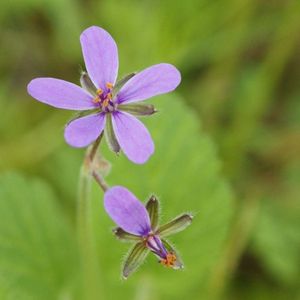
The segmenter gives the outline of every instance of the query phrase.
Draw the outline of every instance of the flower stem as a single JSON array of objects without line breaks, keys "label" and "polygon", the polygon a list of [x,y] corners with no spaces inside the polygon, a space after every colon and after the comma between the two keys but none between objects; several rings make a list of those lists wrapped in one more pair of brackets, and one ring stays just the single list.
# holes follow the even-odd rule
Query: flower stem
[{"label": "flower stem", "polygon": [[87,173],[88,172],[92,175],[103,191],[104,193],[109,187],[104,178],[97,169],[97,158],[96,160],[97,151],[100,145],[103,136],[103,132],[94,143],[87,151],[84,164],[87,169]]},{"label": "flower stem", "polygon": [[101,134],[97,139],[92,145],[91,148],[88,148],[87,153],[88,158],[92,164],[92,162],[93,162],[100,144],[103,136],[103,133],[101,133]]},{"label": "flower stem", "polygon": [[93,233],[92,214],[92,206],[90,194],[91,192],[91,184],[93,176],[99,184],[104,192],[108,187],[103,177],[96,171],[95,160],[98,148],[101,142],[102,134],[101,135],[87,151],[80,173],[79,187],[78,204],[78,225],[78,237],[80,250],[83,282],[83,299],[91,300],[96,299],[101,299],[102,292],[100,286],[101,280],[100,282],[99,262]]},{"label": "flower stem", "polygon": [[209,299],[222,299],[229,285],[230,280],[234,274],[238,266],[241,257],[249,243],[250,238],[257,220],[260,206],[260,197],[255,193],[252,197],[244,199],[241,204],[241,205],[237,211],[239,212],[235,217],[232,227],[224,247],[223,252],[218,262],[216,262],[215,267],[211,275],[208,290],[210,297]]},{"label": "flower stem", "polygon": [[108,191],[106,190],[110,187],[108,185],[101,174],[98,171],[94,170],[92,174],[94,178],[101,188],[102,188],[103,192]]}]

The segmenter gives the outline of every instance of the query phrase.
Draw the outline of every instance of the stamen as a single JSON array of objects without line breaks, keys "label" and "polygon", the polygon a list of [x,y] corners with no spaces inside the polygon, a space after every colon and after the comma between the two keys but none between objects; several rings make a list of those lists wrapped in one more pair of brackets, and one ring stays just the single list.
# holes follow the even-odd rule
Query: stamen
[{"label": "stamen", "polygon": [[108,89],[112,89],[113,88],[113,84],[108,82],[107,84],[106,82],[106,86]]},{"label": "stamen", "polygon": [[98,96],[102,95],[103,91],[100,87],[99,89],[97,89],[96,93],[98,94],[96,95],[100,95]]},{"label": "stamen", "polygon": [[[106,91],[105,91],[100,88],[96,91],[97,96],[93,99],[93,102],[96,104],[100,104],[100,108],[105,112],[113,111],[115,107],[114,108],[114,104],[112,100],[113,96],[110,90]],[[109,90],[110,89],[114,86],[110,83],[107,83],[106,86]]]},{"label": "stamen", "polygon": [[107,107],[109,103],[109,99],[107,98],[106,98],[103,100],[102,107],[105,108]]},{"label": "stamen", "polygon": [[99,96],[96,96],[93,100],[94,103],[98,103],[102,101],[101,100]]},{"label": "stamen", "polygon": [[174,266],[177,259],[175,254],[170,252],[169,254],[168,252],[165,259],[161,259],[160,262],[162,264],[167,267],[172,267]]}]

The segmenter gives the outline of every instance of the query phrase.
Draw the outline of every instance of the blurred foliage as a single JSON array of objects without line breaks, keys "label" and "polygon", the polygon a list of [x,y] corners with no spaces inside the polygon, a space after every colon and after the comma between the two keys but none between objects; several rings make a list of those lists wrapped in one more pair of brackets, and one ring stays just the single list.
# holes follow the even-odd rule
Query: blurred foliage
[{"label": "blurred foliage", "polygon": [[[233,209],[232,200],[232,195],[227,185],[219,175],[220,166],[219,162],[215,157],[215,149],[208,138],[198,131],[196,118],[175,95],[161,97],[156,101],[152,101],[161,113],[157,117],[149,118],[146,123],[151,130],[156,146],[155,154],[145,166],[133,165],[124,156],[115,161],[112,171],[108,178],[110,183],[114,185],[121,184],[135,192],[139,199],[146,201],[152,192],[157,195],[161,201],[162,223],[187,210],[192,212],[195,216],[192,226],[187,230],[171,238],[183,258],[186,268],[183,272],[173,272],[160,267],[153,255],[138,273],[130,279],[128,283],[134,290],[128,289],[128,299],[133,299],[135,294],[140,293],[147,299],[183,299],[189,289],[192,298],[205,295],[208,282],[207,274],[211,272],[226,237]],[[104,213],[99,195],[99,187],[95,185],[96,189],[94,194],[96,199],[94,220],[96,220],[95,228],[99,235],[99,245],[100,259],[103,263],[101,270],[106,273],[103,277],[104,285],[105,299],[118,299],[120,290],[126,292],[124,284],[120,282],[118,289],[115,281],[116,275],[120,271],[119,259],[129,245],[121,245],[118,240],[111,238],[112,221]],[[142,285],[145,280],[150,293],[138,286]],[[112,153],[105,152],[108,158],[113,161]],[[104,244],[109,248],[109,252],[102,249]],[[175,123],[177,128],[176,133],[172,134]]]},{"label": "blurred foliage", "polygon": [[55,197],[48,185],[38,180],[28,180],[17,174],[8,174],[1,177],[0,192],[0,218],[1,222],[0,247],[0,282],[1,288],[6,288],[7,299],[56,299],[58,295],[68,294],[66,287],[72,283],[70,279],[72,274],[76,268],[76,251],[74,239],[69,226],[66,221],[57,204]]},{"label": "blurred foliage", "polygon": [[[173,63],[181,70],[183,79],[178,95],[163,96],[154,101],[162,112],[146,121],[153,133],[157,151],[147,166],[133,166],[123,157],[115,157],[105,150],[105,155],[113,164],[113,169],[108,178],[109,184],[125,184],[143,201],[153,191],[161,199],[166,219],[186,209],[197,213],[194,224],[185,232],[173,238],[186,263],[185,272],[174,272],[161,268],[150,258],[140,271],[124,284],[118,277],[120,258],[128,246],[115,241],[108,228],[113,225],[102,209],[102,195],[95,184],[93,198],[94,212],[93,219],[102,281],[98,284],[106,299],[116,299],[122,295],[124,299],[174,299],[186,297],[199,299],[300,299],[300,191],[299,187],[300,175],[300,88],[299,84],[300,66],[300,2],[296,0],[219,0],[215,1],[201,0],[141,0],[76,0],[10,0],[1,2],[0,19],[0,172],[14,171],[23,175],[2,175],[0,183],[0,299],[21,299],[27,299],[47,299],[39,294],[42,288],[49,299],[68,299],[78,292],[71,282],[77,282],[76,247],[72,246],[75,238],[75,211],[79,169],[84,151],[69,148],[63,141],[63,126],[71,116],[69,112],[59,111],[32,100],[26,93],[26,85],[33,77],[52,76],[78,83],[80,68],[84,67],[79,42],[79,34],[86,26],[97,25],[106,28],[118,42],[120,59],[120,75],[163,61]],[[232,202],[234,192],[236,203]]]}]

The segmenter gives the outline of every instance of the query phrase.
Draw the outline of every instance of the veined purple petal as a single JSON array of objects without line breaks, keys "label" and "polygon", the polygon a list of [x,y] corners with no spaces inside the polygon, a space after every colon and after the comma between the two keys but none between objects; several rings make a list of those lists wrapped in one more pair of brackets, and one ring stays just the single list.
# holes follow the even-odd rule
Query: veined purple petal
[{"label": "veined purple petal", "polygon": [[96,26],[92,26],[83,31],[80,37],[80,40],[84,59],[88,74],[96,87],[105,90],[106,88],[106,83],[110,83],[114,84],[116,80],[118,71],[118,51],[117,46],[114,40],[108,32],[101,28]]},{"label": "veined purple petal", "polygon": [[173,90],[177,87],[181,80],[181,76],[179,71],[173,66],[169,64],[164,63],[160,64],[154,65],[138,73],[123,86],[118,94],[118,103],[130,103],[144,100],[151,97],[161,94],[169,92]]},{"label": "veined purple petal", "polygon": [[74,147],[86,147],[97,139],[103,130],[105,126],[105,113],[98,113],[96,114],[90,115],[76,119],[72,121],[66,126],[64,136],[67,143]]},{"label": "veined purple petal", "polygon": [[124,230],[132,234],[142,236],[146,236],[151,230],[150,220],[146,209],[142,203],[128,190],[121,186],[116,186],[111,188],[105,193],[104,198],[104,202],[105,210],[116,224]]},{"label": "veined purple petal", "polygon": [[118,111],[112,114],[112,121],[115,134],[119,144],[121,148],[127,157],[132,161],[138,164],[145,163],[154,152],[154,145],[150,134],[146,127],[143,124],[143,123],[133,116],[127,113]]},{"label": "veined purple petal", "polygon": [[36,78],[29,83],[27,87],[28,92],[31,96],[39,101],[52,106],[58,108],[73,110],[86,110],[95,108],[95,105],[92,100],[93,100],[92,96],[80,87],[72,83],[63,80],[52,78]]}]

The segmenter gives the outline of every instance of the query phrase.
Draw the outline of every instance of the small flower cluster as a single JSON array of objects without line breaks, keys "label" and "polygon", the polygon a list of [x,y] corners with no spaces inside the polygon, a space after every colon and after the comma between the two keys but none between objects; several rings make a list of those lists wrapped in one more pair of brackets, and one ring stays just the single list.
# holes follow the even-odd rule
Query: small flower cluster
[{"label": "small flower cluster", "polygon": [[[181,80],[180,72],[172,65],[165,63],[154,65],[136,73],[132,73],[117,81],[119,63],[117,46],[110,34],[100,27],[92,26],[83,31],[80,37],[82,50],[87,72],[82,72],[80,80],[81,87],[63,80],[54,78],[35,78],[28,85],[28,93],[34,98],[41,102],[57,108],[79,111],[78,116],[67,124],[64,135],[66,142],[74,147],[85,147],[96,142],[103,133],[111,150],[118,153],[122,150],[129,160],[138,164],[145,163],[154,152],[154,144],[148,130],[135,116],[148,116],[154,114],[156,110],[153,105],[146,104],[141,102],[151,97],[172,91],[178,86]],[[188,214],[183,214],[165,225],[158,226],[159,212],[159,203],[155,196],[151,197],[145,206],[129,191],[125,187],[115,186],[105,191],[104,202],[106,211],[119,227],[114,230],[115,235],[120,239],[134,241],[135,243],[124,264],[123,275],[126,279],[143,261],[149,252],[153,253],[159,258],[159,262],[165,266],[175,269],[183,268],[183,264],[178,254],[165,238],[170,235],[186,228],[192,222],[192,216]]]}]

